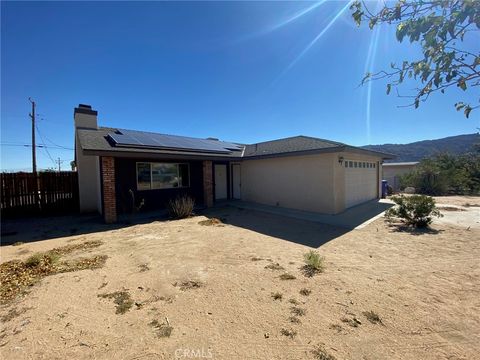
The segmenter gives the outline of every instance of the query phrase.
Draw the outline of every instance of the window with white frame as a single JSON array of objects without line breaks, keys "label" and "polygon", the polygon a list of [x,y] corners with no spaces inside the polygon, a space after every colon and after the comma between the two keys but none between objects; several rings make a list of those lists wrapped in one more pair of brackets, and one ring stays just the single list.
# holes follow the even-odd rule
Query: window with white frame
[{"label": "window with white frame", "polygon": [[164,189],[189,187],[190,183],[189,177],[189,165],[185,163],[163,163],[143,162],[139,162],[136,164],[137,172],[137,190],[143,190]]}]

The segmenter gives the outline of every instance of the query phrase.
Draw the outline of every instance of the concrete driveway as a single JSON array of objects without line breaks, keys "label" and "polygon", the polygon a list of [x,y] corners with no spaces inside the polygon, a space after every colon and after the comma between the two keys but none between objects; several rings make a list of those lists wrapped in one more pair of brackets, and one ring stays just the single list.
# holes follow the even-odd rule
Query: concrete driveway
[{"label": "concrete driveway", "polygon": [[217,204],[220,206],[230,206],[244,209],[260,211],[277,215],[326,224],[349,229],[361,228],[379,217],[383,216],[384,211],[393,206],[393,202],[386,200],[374,200],[352,207],[341,213],[336,215],[322,214],[299,210],[265,205],[238,200]]}]

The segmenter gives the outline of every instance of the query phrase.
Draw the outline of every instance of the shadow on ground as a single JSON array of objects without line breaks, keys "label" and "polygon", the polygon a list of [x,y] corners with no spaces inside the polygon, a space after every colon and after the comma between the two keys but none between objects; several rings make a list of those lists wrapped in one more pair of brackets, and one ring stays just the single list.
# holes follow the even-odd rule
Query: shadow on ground
[{"label": "shadow on ground", "polygon": [[133,216],[124,216],[120,218],[118,223],[112,224],[105,224],[102,217],[98,215],[74,215],[43,217],[16,218],[14,219],[1,219],[1,246],[10,245],[19,242],[26,243],[53,239],[62,237],[82,235],[87,234],[108,231],[123,228],[135,225],[149,223],[153,221],[164,220],[167,218],[165,212],[150,212]]},{"label": "shadow on ground", "polygon": [[227,206],[205,210],[202,214],[210,218],[217,218],[227,224],[239,227],[263,234],[310,247],[317,248],[330,241],[350,231],[351,230],[339,227],[320,223],[267,213],[266,212]]},{"label": "shadow on ground", "polygon": [[409,226],[399,223],[388,224],[389,230],[390,232],[394,232],[409,233],[407,234],[418,236],[428,234],[435,235],[440,233],[444,231],[445,230],[431,228],[431,227],[418,228],[410,226]]},{"label": "shadow on ground", "polygon": [[[317,248],[330,241],[350,231],[362,223],[375,217],[392,205],[375,202],[370,202],[350,209],[338,215],[324,215],[242,202],[232,202],[206,210],[196,212],[209,217],[216,217],[229,224],[270,236],[310,247]],[[105,224],[99,215],[75,215],[51,217],[42,217],[19,219],[2,219],[2,234],[1,245],[9,245],[18,242],[25,243],[113,230],[167,219],[165,211],[139,213],[132,216],[124,216],[115,224]]]},{"label": "shadow on ground", "polygon": [[389,208],[393,206],[393,203],[385,200],[372,200],[349,208],[338,214],[324,214],[313,212],[267,205],[238,200],[231,200],[216,204],[217,207],[225,206],[229,206],[247,210],[254,210],[284,217],[291,218],[340,227],[351,230],[363,224],[376,218]]}]

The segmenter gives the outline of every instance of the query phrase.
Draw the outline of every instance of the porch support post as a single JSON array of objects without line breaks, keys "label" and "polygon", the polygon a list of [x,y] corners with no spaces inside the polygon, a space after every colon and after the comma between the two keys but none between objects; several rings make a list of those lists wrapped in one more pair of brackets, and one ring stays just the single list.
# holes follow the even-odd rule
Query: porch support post
[{"label": "porch support post", "polygon": [[115,184],[115,162],[113,157],[101,157],[102,181],[103,214],[106,223],[113,223],[117,221],[116,201]]},{"label": "porch support post", "polygon": [[204,205],[207,207],[212,207],[213,205],[213,170],[212,161],[203,161],[203,187]]}]

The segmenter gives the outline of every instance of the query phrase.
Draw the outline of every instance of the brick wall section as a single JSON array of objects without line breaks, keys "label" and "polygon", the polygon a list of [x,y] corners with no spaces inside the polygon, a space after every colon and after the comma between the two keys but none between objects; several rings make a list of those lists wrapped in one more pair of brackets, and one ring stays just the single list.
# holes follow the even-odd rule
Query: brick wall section
[{"label": "brick wall section", "polygon": [[115,186],[115,162],[113,157],[101,157],[102,177],[103,201],[103,211],[104,219],[106,223],[113,223],[117,221],[116,201]]},{"label": "brick wall section", "polygon": [[212,161],[203,161],[203,184],[204,200],[204,204],[207,208],[213,206],[213,170]]}]

